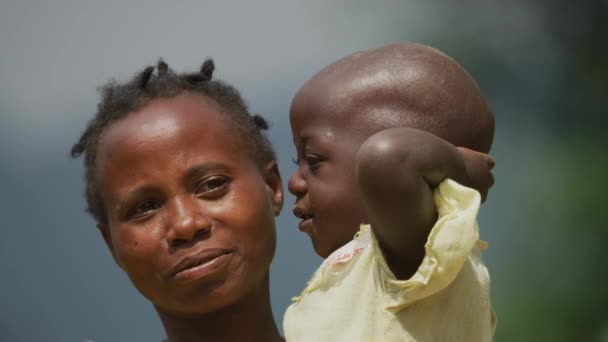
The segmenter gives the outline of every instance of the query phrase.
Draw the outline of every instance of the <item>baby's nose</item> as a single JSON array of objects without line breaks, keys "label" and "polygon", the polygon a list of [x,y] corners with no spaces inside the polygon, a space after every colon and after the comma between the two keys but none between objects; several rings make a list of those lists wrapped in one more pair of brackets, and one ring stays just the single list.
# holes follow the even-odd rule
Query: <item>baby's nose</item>
[{"label": "baby's nose", "polygon": [[288,182],[288,189],[290,193],[297,197],[299,197],[306,193],[306,182],[303,177],[302,178],[299,170],[297,170],[290,178]]}]

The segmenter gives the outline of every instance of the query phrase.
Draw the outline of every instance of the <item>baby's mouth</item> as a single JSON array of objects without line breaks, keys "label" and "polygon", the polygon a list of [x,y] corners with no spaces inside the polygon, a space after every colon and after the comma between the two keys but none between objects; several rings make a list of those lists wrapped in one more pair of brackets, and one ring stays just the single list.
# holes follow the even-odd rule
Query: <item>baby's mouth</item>
[{"label": "baby's mouth", "polygon": [[299,224],[299,230],[305,232],[310,233],[313,231],[314,227],[314,221],[313,223],[314,217],[312,216],[305,216],[300,219],[302,219]]},{"label": "baby's mouth", "polygon": [[299,224],[299,229],[302,231],[310,233],[313,229],[313,225],[314,215],[312,214],[307,210],[302,207],[296,205],[293,210],[293,214],[298,218],[301,220]]}]

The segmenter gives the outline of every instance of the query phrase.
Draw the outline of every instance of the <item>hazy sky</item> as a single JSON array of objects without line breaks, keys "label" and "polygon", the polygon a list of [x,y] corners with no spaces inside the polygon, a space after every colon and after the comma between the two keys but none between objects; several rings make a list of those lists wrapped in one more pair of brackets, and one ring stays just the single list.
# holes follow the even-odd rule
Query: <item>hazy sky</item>
[{"label": "hazy sky", "polygon": [[[0,203],[3,235],[0,242],[0,339],[8,341],[157,341],[164,337],[161,325],[152,307],[132,286],[125,275],[115,266],[92,221],[83,211],[81,160],[69,160],[68,151],[94,113],[98,99],[97,87],[112,78],[125,80],[138,70],[162,57],[177,71],[196,70],[206,57],[214,57],[216,64],[216,75],[238,87],[253,111],[264,114],[272,124],[270,136],[277,149],[285,183],[293,169],[291,160],[294,156],[287,119],[290,100],[299,86],[320,68],[346,54],[396,41],[425,41],[442,29],[448,37],[450,26],[443,11],[422,1],[320,1],[142,1],[0,0],[0,176],[5,187]],[[291,296],[298,294],[320,260],[314,254],[308,238],[299,232],[291,213],[293,198],[288,193],[284,211],[278,221],[278,245],[271,276],[273,306],[278,325]],[[519,55],[504,55],[514,63],[520,63]],[[462,48],[475,48],[473,36]],[[545,68],[557,63],[549,58]],[[524,24],[534,22],[523,18]]]}]

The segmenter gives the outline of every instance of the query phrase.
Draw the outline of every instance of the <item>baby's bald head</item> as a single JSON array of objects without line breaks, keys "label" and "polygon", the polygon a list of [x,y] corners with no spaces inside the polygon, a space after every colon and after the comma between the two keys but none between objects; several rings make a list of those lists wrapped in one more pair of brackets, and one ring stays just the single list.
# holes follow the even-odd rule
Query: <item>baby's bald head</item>
[{"label": "baby's bald head", "polygon": [[410,43],[400,43],[360,52],[347,56],[328,66],[315,75],[300,89],[292,104],[292,116],[294,111],[310,111],[314,108],[343,121],[345,125],[353,121],[365,121],[370,135],[379,130],[392,127],[412,127],[430,132],[456,145],[487,153],[491,147],[494,131],[494,117],[478,86],[468,73],[452,59],[438,50],[422,45]]}]

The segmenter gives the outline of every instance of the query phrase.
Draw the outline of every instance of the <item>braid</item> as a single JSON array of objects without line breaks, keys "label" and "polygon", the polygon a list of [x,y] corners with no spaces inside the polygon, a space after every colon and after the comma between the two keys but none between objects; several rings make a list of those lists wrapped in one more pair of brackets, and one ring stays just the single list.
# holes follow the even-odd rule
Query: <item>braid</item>
[{"label": "braid", "polygon": [[269,127],[268,123],[266,121],[263,117],[258,114],[254,114],[252,118],[257,128],[261,130],[267,130]]},{"label": "braid", "polygon": [[139,86],[141,89],[145,89],[151,77],[154,70],[154,66],[147,66],[143,71],[139,77]]},{"label": "braid", "polygon": [[212,59],[209,59],[205,60],[201,67],[200,72],[201,75],[203,75],[206,81],[210,81],[212,78],[213,73],[215,69],[215,67],[214,63]]},{"label": "braid", "polygon": [[77,158],[85,151],[86,147],[86,143],[88,138],[89,132],[89,130],[86,130],[81,136],[77,143],[73,145],[70,151],[70,154],[72,158]]},{"label": "braid", "polygon": [[169,69],[168,64],[161,59],[160,59],[157,64],[158,76],[161,77],[166,77],[168,73]]},{"label": "braid", "polygon": [[214,101],[222,108],[222,113],[231,119],[237,129],[241,131],[244,138],[248,140],[247,146],[251,148],[252,157],[260,167],[276,158],[273,148],[263,131],[268,129],[268,123],[259,115],[251,115],[237,89],[222,81],[212,79],[215,65],[212,59],[205,60],[201,67],[199,72],[178,74],[173,72],[165,61],[160,59],[156,66],[148,66],[138,73],[128,82],[120,84],[113,79],[101,88],[101,99],[98,105],[97,112],[86,128],[77,142],[71,147],[70,154],[73,159],[85,154],[84,164],[85,172],[85,195],[87,203],[87,210],[98,223],[107,223],[106,211],[97,185],[97,152],[100,138],[111,124],[142,108],[154,99],[171,98],[186,92],[195,93]]}]

